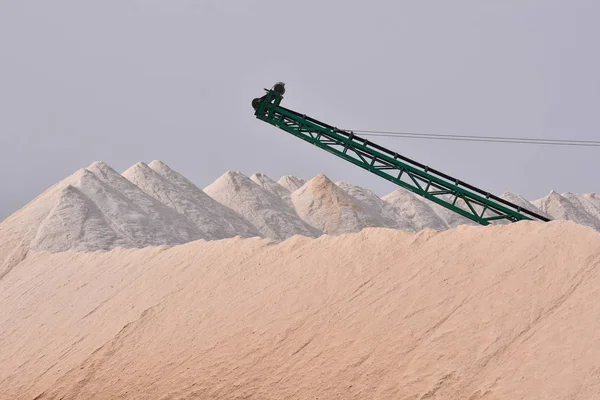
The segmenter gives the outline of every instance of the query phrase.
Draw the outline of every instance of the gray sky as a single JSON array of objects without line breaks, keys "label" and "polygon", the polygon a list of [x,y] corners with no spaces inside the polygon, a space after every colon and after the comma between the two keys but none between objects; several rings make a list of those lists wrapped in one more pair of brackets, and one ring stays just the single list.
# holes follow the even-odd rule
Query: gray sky
[{"label": "gray sky", "polygon": [[[410,1],[284,0],[94,0],[0,0],[0,221],[54,183],[96,160],[104,160],[120,172],[138,161],[163,160],[203,188],[227,170],[240,170],[247,174],[263,172],[275,178],[288,173],[307,178],[319,173],[370,188],[382,195],[394,189],[392,185],[348,163],[255,119],[250,102],[279,79],[288,84],[284,105],[339,127],[461,134],[598,140],[600,131],[600,54],[598,50],[600,3],[596,0]],[[600,192],[600,149],[379,138],[375,141],[414,159],[497,194],[507,190],[535,199],[550,191]]]}]

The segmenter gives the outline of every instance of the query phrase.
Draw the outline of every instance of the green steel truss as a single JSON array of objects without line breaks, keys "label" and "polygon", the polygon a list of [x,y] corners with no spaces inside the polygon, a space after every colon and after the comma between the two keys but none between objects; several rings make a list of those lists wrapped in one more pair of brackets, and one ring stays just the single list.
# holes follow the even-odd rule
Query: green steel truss
[{"label": "green steel truss", "polygon": [[521,207],[398,154],[347,131],[339,129],[280,106],[285,90],[282,84],[277,84],[262,97],[254,100],[255,116],[260,119],[377,175],[450,210],[483,225],[488,225],[493,221],[505,221],[514,222],[525,220],[549,221],[544,217]]}]

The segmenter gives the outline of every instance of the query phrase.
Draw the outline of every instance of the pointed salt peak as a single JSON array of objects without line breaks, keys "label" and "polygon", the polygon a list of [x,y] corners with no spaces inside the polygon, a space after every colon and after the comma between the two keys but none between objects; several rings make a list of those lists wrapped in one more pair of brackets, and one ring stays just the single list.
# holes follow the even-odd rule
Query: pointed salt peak
[{"label": "pointed salt peak", "polygon": [[169,165],[164,162],[160,160],[154,160],[148,164],[150,168],[162,171],[166,171],[164,172],[169,173],[180,174],[176,170]]},{"label": "pointed salt peak", "polygon": [[549,194],[545,197],[550,198],[559,198],[563,197],[562,195],[554,190],[551,190]]},{"label": "pointed salt peak", "polygon": [[148,165],[149,167],[154,168],[154,167],[158,168],[167,169],[171,169],[167,164],[160,160],[152,160]]},{"label": "pointed salt peak", "polygon": [[108,169],[112,169],[106,162],[102,161],[95,161],[87,167],[88,170],[97,169],[103,170]]},{"label": "pointed salt peak", "polygon": [[131,181],[132,179],[134,180],[140,176],[140,175],[145,176],[151,175],[154,176],[158,176],[158,174],[146,164],[142,162],[138,162],[129,168],[120,175]]},{"label": "pointed salt peak", "polygon": [[326,175],[322,174],[318,174],[306,183],[310,183],[313,185],[317,185],[319,186],[324,185],[328,185],[335,186],[335,183],[329,179]]},{"label": "pointed salt peak", "polygon": [[237,185],[244,184],[248,184],[248,181],[252,185],[259,186],[249,178],[243,174],[239,171],[233,170],[229,170],[222,175],[214,181],[211,184],[204,188],[205,191],[208,190],[225,185],[233,184]]},{"label": "pointed salt peak", "polygon": [[137,162],[137,163],[133,165],[124,172],[123,175],[124,175],[130,172],[137,171],[135,170],[142,171],[150,171],[154,172],[148,165],[143,162]]},{"label": "pointed salt peak", "polygon": [[322,174],[318,174],[307,182],[300,188],[296,191],[301,192],[308,190],[315,192],[338,192],[345,193],[342,189],[335,185],[335,183],[329,179],[326,175]]},{"label": "pointed salt peak", "polygon": [[113,177],[120,177],[120,174],[106,163],[102,161],[97,161],[93,163],[86,169],[94,173],[98,172],[102,174],[103,175]]},{"label": "pointed salt peak", "polygon": [[219,179],[223,178],[232,180],[236,181],[243,180],[248,180],[249,178],[240,171],[238,170],[230,170],[226,172]]},{"label": "pointed salt peak", "polygon": [[145,163],[141,161],[133,165],[135,167],[147,169],[149,169],[149,166]]},{"label": "pointed salt peak", "polygon": [[163,162],[159,160],[152,160],[148,165],[148,167],[157,172],[162,172],[162,173],[167,175],[175,173],[175,171],[168,166],[168,165]]}]

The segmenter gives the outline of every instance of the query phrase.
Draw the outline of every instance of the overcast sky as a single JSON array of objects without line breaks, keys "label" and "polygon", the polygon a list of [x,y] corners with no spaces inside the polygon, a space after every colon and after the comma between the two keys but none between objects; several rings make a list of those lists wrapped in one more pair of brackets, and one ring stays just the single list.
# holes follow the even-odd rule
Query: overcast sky
[{"label": "overcast sky", "polygon": [[[227,170],[265,173],[276,179],[287,173],[308,178],[318,173],[367,187],[382,195],[395,189],[391,184],[254,118],[250,102],[279,79],[287,83],[287,93],[283,105],[339,127],[458,134],[599,140],[600,129],[600,2],[596,0],[429,1],[271,0],[51,0],[0,0],[0,220],[17,210],[52,184],[96,160],[103,160],[121,172],[137,161],[162,160],[203,188]],[[496,194],[511,190],[533,200],[551,191],[600,192],[600,149],[395,139],[376,140],[400,153]]]}]

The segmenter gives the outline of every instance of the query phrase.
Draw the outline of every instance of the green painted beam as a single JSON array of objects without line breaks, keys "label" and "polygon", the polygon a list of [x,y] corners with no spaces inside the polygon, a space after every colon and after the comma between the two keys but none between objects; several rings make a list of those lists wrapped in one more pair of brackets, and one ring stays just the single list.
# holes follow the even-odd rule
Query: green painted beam
[{"label": "green painted beam", "polygon": [[252,101],[256,117],[353,164],[465,217],[483,225],[488,225],[491,221],[502,220],[513,222],[524,220],[549,221],[546,218],[484,191],[398,154],[347,131],[341,130],[291,110],[285,108],[280,105],[285,91],[283,84],[277,84],[270,90],[266,90],[267,94]]}]

